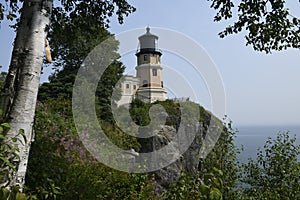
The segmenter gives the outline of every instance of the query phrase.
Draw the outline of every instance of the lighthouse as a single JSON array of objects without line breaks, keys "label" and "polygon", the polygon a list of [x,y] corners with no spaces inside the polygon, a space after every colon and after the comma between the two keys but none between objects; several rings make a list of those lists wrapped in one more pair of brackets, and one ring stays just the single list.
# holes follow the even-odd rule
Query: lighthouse
[{"label": "lighthouse", "polygon": [[162,54],[158,47],[158,36],[154,35],[155,34],[150,33],[150,29],[148,26],[146,29],[146,33],[142,35],[138,38],[139,42],[139,47],[136,54],[137,60],[136,73],[136,77],[139,78],[139,86],[136,92],[136,97],[144,101],[145,102],[150,103],[154,102],[158,100],[163,101],[167,99],[167,93],[164,88],[163,77],[162,71],[163,69],[161,65],[161,58]]}]

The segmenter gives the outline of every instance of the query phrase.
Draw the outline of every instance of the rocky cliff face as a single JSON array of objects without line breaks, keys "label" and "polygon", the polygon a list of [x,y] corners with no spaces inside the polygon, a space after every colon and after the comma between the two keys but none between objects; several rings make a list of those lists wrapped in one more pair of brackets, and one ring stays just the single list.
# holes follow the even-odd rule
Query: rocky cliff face
[{"label": "rocky cliff face", "polygon": [[[155,174],[155,179],[157,183],[157,193],[161,193],[165,191],[171,183],[175,183],[183,172],[193,172],[202,170],[201,160],[205,158],[214,146],[220,135],[223,129],[221,121],[208,112],[203,112],[201,118],[202,120],[196,122],[194,121],[184,123],[179,126],[180,120],[177,120],[177,124],[175,126],[163,125],[160,130],[140,129],[140,134],[145,134],[144,131],[150,131],[153,133],[146,133],[154,136],[147,138],[140,138],[139,141],[141,145],[140,153],[146,153],[160,150],[171,143],[173,145],[164,159],[170,159],[177,158],[175,162],[151,173]],[[191,133],[195,133],[191,143],[186,151],[182,152],[182,143],[185,142],[186,138],[191,137]],[[157,165],[164,160],[158,160],[154,157],[149,160]],[[179,133],[182,135],[178,138]]]}]

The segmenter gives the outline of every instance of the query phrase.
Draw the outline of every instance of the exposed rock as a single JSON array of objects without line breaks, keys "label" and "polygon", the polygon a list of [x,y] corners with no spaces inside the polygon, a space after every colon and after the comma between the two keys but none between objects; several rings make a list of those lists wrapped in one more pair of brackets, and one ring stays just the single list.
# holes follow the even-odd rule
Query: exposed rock
[{"label": "exposed rock", "polygon": [[[202,123],[200,122],[192,124],[188,124],[180,125],[181,126],[177,131],[174,127],[166,125],[162,126],[161,130],[141,129],[143,131],[154,131],[149,135],[156,135],[149,138],[140,138],[139,141],[141,145],[140,153],[146,153],[155,151],[160,149],[164,147],[169,144],[176,142],[172,147],[171,152],[164,158],[169,159],[174,157],[178,158],[175,162],[163,168],[151,173],[154,173],[157,184],[156,192],[159,193],[165,192],[169,185],[176,182],[182,173],[183,172],[194,172],[202,169],[199,164],[202,158],[206,157],[206,156],[214,145],[220,134],[223,127],[221,122],[216,118],[210,114],[205,117],[206,122]],[[195,133],[194,137],[191,143],[186,151],[180,156],[181,148],[181,142],[192,135],[191,133]],[[150,158],[151,162],[160,162],[160,160],[154,160],[157,158]],[[180,137],[177,135],[181,135]]]}]

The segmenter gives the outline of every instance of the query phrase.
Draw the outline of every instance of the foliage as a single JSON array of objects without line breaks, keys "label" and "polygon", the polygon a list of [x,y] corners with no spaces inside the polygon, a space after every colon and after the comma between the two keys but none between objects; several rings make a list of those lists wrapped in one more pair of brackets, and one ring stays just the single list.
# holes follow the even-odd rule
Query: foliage
[{"label": "foliage", "polygon": [[1,90],[4,86],[4,82],[7,75],[7,72],[1,72],[0,75],[0,88]]},{"label": "foliage", "polygon": [[26,195],[26,194],[19,191],[20,188],[17,186],[10,190],[9,191],[6,187],[8,183],[9,185],[10,175],[9,177],[10,171],[15,171],[15,165],[14,167],[13,162],[17,159],[19,159],[19,150],[16,146],[10,145],[12,144],[23,140],[20,140],[20,137],[26,139],[23,131],[21,130],[20,129],[19,135],[9,139],[14,143],[10,143],[6,135],[11,126],[7,123],[3,123],[1,124],[0,125],[0,145],[1,143],[0,150],[0,185],[1,183],[0,190],[0,199],[21,200],[32,199],[35,197],[30,197]]},{"label": "foliage", "polygon": [[74,17],[81,16],[84,18],[87,16],[91,16],[96,19],[97,19],[99,23],[106,25],[106,29],[108,26],[109,21],[110,23],[109,17],[110,17],[115,14],[117,15],[119,23],[123,23],[124,17],[135,11],[135,8],[129,4],[128,4],[126,0],[109,0],[111,1],[96,0],[91,2],[83,1],[74,2],[74,0],[60,0],[61,6],[57,6],[57,7],[53,9],[61,13],[68,13],[68,16],[66,16],[70,21]]},{"label": "foliage", "polygon": [[221,193],[221,191],[224,186],[223,183],[224,185],[223,179],[224,181],[224,175],[222,171],[214,167],[213,167],[211,172],[204,175],[203,180],[204,184],[200,185],[199,189],[205,199],[218,200],[223,199],[223,195],[225,195]]},{"label": "foliage", "polygon": [[[236,157],[238,152],[234,144],[234,138],[235,132],[230,121],[224,125],[224,131],[215,147],[205,160],[200,160],[199,172],[191,173],[184,173],[176,183],[170,186],[167,192],[160,196],[154,192],[156,183],[155,178],[144,174],[129,174],[111,169],[94,160],[79,141],[72,119],[71,104],[70,100],[61,98],[57,99],[51,99],[39,104],[36,116],[36,140],[33,144],[30,156],[28,175],[26,177],[27,193],[40,199],[117,199],[275,199],[287,197],[297,199],[299,192],[299,162],[296,161],[299,154],[299,148],[294,145],[295,139],[289,139],[288,134],[280,136],[276,140],[267,142],[265,148],[266,156],[259,152],[259,159],[244,165],[240,165]],[[138,143],[134,144],[134,140],[123,136],[120,130],[111,123],[101,122],[106,133],[114,143],[126,149],[134,148],[138,150]],[[144,124],[148,115],[146,109],[151,106],[138,100],[134,100],[131,109],[138,109],[133,112],[131,111],[132,118],[139,120]],[[168,114],[177,115],[176,103],[170,101],[162,103]],[[242,176],[239,167],[244,166],[244,176]],[[243,188],[241,182],[249,185]]]},{"label": "foliage", "polygon": [[[53,66],[57,71],[49,77],[49,83],[43,83],[40,88],[39,91],[38,99],[43,101],[48,98],[56,98],[61,97],[68,98],[72,98],[73,86],[78,70],[89,53],[98,45],[104,41],[109,44],[108,51],[105,52],[105,58],[116,58],[120,56],[117,53],[119,43],[113,37],[103,26],[103,24],[96,23],[98,19],[91,15],[85,15],[85,17],[72,17],[70,22],[68,17],[64,16],[61,20],[57,21],[57,19],[52,23],[49,35],[50,43],[51,43],[54,60]],[[116,84],[120,78],[121,78],[125,68],[121,62],[114,59],[104,72],[100,80],[96,92],[97,114],[99,118],[108,122],[113,122],[113,118],[111,114],[111,97]],[[115,92],[119,95],[114,96],[114,100],[118,100],[120,98],[120,91]],[[101,59],[101,52],[97,52]],[[57,13],[58,15],[62,13]]]},{"label": "foliage", "polygon": [[240,163],[238,157],[240,150],[235,146],[234,139],[236,136],[237,130],[233,129],[231,120],[228,120],[226,115],[223,120],[224,120],[224,129],[213,149],[203,161],[202,165],[205,173],[214,173],[214,168],[219,169],[223,174],[222,179],[223,185],[220,189],[223,195],[227,199],[237,199],[236,194],[234,190],[237,186],[240,175]]},{"label": "foliage", "polygon": [[[85,16],[85,21],[80,17],[71,19],[73,21],[66,21],[58,23],[53,23],[49,36],[53,44],[54,67],[58,70],[53,75],[49,77],[50,82],[42,84],[39,90],[38,99],[43,102],[49,99],[71,99],[73,90],[73,86],[78,70],[86,56],[98,45],[105,40],[108,41],[107,38],[111,38],[109,42],[109,51],[104,52],[106,57],[118,57],[117,51],[119,42],[113,39],[112,38],[113,36],[105,29],[100,25],[96,23],[98,20],[91,16]],[[96,96],[96,112],[102,127],[113,142],[125,148],[133,148],[138,149],[137,142],[134,142],[134,139],[125,134],[113,124],[113,118],[111,110],[111,99],[112,93],[117,82],[121,77],[125,68],[122,63],[114,59],[104,72],[98,84],[95,96]],[[117,100],[121,97],[116,95],[113,99]],[[99,58],[102,56],[100,52],[96,52],[99,54]],[[120,94],[119,90],[115,93]],[[118,138],[123,138],[123,140],[116,139]]]},{"label": "foliage", "polygon": [[[103,27],[103,25],[97,23],[97,18],[90,16],[86,16],[85,18],[79,17],[69,20],[65,18],[61,18],[59,21],[55,20],[51,25],[51,29],[48,36],[52,50],[52,54],[54,61],[51,66],[56,69],[55,73],[50,76],[49,79],[50,83],[43,83],[39,90],[39,100],[43,100],[49,98],[56,98],[60,96],[67,98],[71,98],[72,96],[73,86],[76,76],[78,70],[87,56],[95,47],[108,38],[113,36]],[[108,70],[110,72],[106,72],[107,78],[113,78],[112,81],[116,80],[112,76],[120,76],[119,74],[123,72],[124,68],[120,62],[115,61]],[[111,42],[111,53],[115,52],[118,48],[118,41]],[[120,69],[120,72],[116,71]],[[62,13],[57,13],[58,15]]]},{"label": "foliage", "polygon": [[300,154],[300,145],[295,145],[296,138],[290,138],[289,133],[282,133],[278,134],[277,138],[273,140],[269,138],[264,146],[264,150],[259,150],[257,154],[258,155],[256,160],[249,159],[249,163],[240,164],[237,155],[240,150],[235,147],[234,142],[234,132],[230,120],[226,127],[226,134],[221,137],[211,153],[202,162],[200,171],[192,174],[183,174],[180,178],[177,183],[171,186],[168,191],[164,194],[166,199],[248,199],[299,199],[300,189],[300,167],[298,157]]},{"label": "foliage", "polygon": [[171,185],[168,190],[164,195],[164,199],[170,199],[174,200],[179,199],[201,199],[201,192],[199,191],[199,187],[202,183],[202,181],[197,175],[199,176],[199,174],[190,174],[182,173],[179,179],[176,183]]},{"label": "foliage", "polygon": [[149,124],[150,123],[149,110],[151,106],[152,105],[148,103],[148,104],[139,99],[134,99],[132,103],[131,102],[130,110],[130,114],[133,120],[137,125],[141,126],[145,126]]},{"label": "foliage", "polygon": [[18,10],[18,4],[17,6],[18,0],[5,0],[5,4],[4,2],[0,2],[0,24],[1,22],[4,18],[4,16],[5,16],[7,20],[12,20],[16,18],[16,14]]},{"label": "foliage", "polygon": [[[0,179],[2,184],[6,184],[10,177],[9,176],[9,171],[11,170],[15,170],[15,168],[13,164],[13,160],[19,158],[18,151],[19,153],[19,149],[11,145],[7,142],[8,138],[6,136],[7,131],[10,129],[10,125],[7,123],[2,123],[0,126],[0,144],[1,142],[0,151]],[[10,139],[12,140],[10,141],[17,142],[18,138],[16,137]]]},{"label": "foliage", "polygon": [[7,131],[10,129],[10,125],[7,123],[4,123],[0,124],[0,141],[1,145],[0,150],[0,180],[8,181],[10,179],[8,171],[12,170],[16,170],[13,164],[14,161],[20,159],[18,152],[19,152],[19,148],[18,147],[13,145],[14,143],[21,142],[23,145],[21,137],[22,138],[26,141],[26,137],[23,130],[20,130],[18,134],[15,137],[9,138],[6,135]]},{"label": "foliage", "polygon": [[[17,28],[17,35],[15,43],[15,48],[13,52],[11,64],[9,70],[11,76],[6,79],[5,87],[2,92],[6,92],[3,105],[7,118],[15,119],[12,124],[12,134],[18,134],[18,130],[13,129],[21,124],[26,123],[32,124],[34,120],[34,111],[36,103],[36,99],[38,88],[38,84],[41,67],[41,59],[36,59],[33,65],[30,59],[34,57],[37,58],[41,58],[42,51],[37,51],[30,53],[32,49],[27,45],[36,44],[40,44],[33,50],[37,50],[40,46],[42,49],[45,42],[46,37],[49,29],[49,18],[52,13],[52,8],[53,0],[47,1],[40,0],[38,1],[28,1],[6,0],[6,3],[0,3],[0,21],[4,18],[5,6],[13,12],[17,12],[19,4],[24,4],[20,12],[22,17],[15,26]],[[85,1],[77,1],[63,0],[59,3],[55,2],[56,7],[53,10],[66,14],[63,17],[70,19],[67,21],[72,21],[81,17],[83,21],[86,15],[97,20],[94,20],[98,26],[102,25],[107,27],[108,19],[111,16],[116,12],[118,16],[119,22],[123,22],[123,17],[134,11],[133,7],[123,0],[101,1],[103,0],[89,2]],[[36,72],[37,76],[34,82],[23,77],[29,74],[24,72],[23,68]],[[38,32],[39,29],[44,31],[41,37],[32,37],[34,32]],[[16,17],[15,13],[7,13],[7,19],[12,19]],[[24,108],[27,106],[22,106],[25,102],[33,102],[31,108]],[[23,62],[24,52],[28,52],[27,60]],[[30,125],[27,134],[32,135],[31,126]],[[13,117],[14,113],[21,116],[18,119]],[[22,86],[25,92],[21,93],[19,91]],[[8,141],[15,139],[16,138],[7,138]],[[21,190],[23,187],[23,183],[20,183]],[[19,172],[17,170],[17,174],[12,176],[18,176]],[[19,161],[12,164],[18,165]],[[27,41],[28,38],[32,38],[32,40]],[[22,160],[27,159],[22,156]],[[117,6],[117,11],[114,10]],[[37,16],[38,20],[35,20]],[[20,113],[23,113],[22,117]],[[40,14],[40,19],[38,14]],[[32,95],[27,94],[32,93]],[[29,141],[24,143],[29,143]]]},{"label": "foliage", "polygon": [[[65,135],[71,137],[76,133],[75,129],[72,124],[71,115],[70,101],[59,99],[59,103],[49,100],[50,101],[48,105],[38,103],[36,112],[35,131],[35,140],[32,145],[29,157],[28,167],[26,177],[26,189],[28,193],[37,195],[38,199],[55,199],[61,196],[61,190],[59,186],[66,179],[65,175],[68,164],[67,160],[71,161],[73,155],[72,154],[67,157],[62,157],[63,152],[70,150],[63,147],[67,145],[63,139]],[[49,113],[53,113],[50,116]]]},{"label": "foliage", "polygon": [[[36,138],[31,148],[28,167],[28,172],[26,176],[26,192],[32,195],[36,195],[38,199],[134,199],[142,199],[155,197],[153,190],[153,184],[151,178],[143,174],[132,174],[116,171],[98,162],[89,154],[80,141],[77,135],[72,116],[71,107],[71,100],[60,98],[58,99],[50,99],[42,103],[39,103],[37,108],[35,128]],[[120,134],[118,130],[111,125],[103,128],[105,133],[114,139],[111,141],[117,141],[121,147],[130,149],[135,143],[132,141],[127,141]]]},{"label": "foliage", "polygon": [[176,129],[180,128],[178,126],[180,123],[180,118],[181,114],[180,109],[180,104],[168,99],[165,101],[158,101],[153,104],[158,104],[163,106],[168,115],[167,119],[166,120],[166,125],[172,126],[176,128]]},{"label": "foliage", "polygon": [[[113,123],[114,120],[112,114],[111,104],[112,102],[115,106],[117,101],[121,98],[121,91],[114,87],[122,76],[125,69],[124,65],[119,61],[115,61],[110,65],[109,65],[103,74],[98,84],[97,91],[96,89],[97,102],[99,109],[97,113],[99,118],[106,121],[107,122]],[[116,92],[113,99],[112,95],[114,88]]]},{"label": "foliage", "polygon": [[[207,0],[211,2],[211,8],[217,11],[213,21],[219,21],[232,19],[236,12],[237,20],[233,24],[226,27],[224,31],[220,32],[219,36],[223,38],[228,35],[240,33],[244,34],[245,33],[246,45],[251,45],[254,50],[270,53],[275,50],[278,51],[289,48],[300,48],[300,22],[299,17],[293,16],[286,4],[286,0],[253,0],[249,1],[245,0],[236,1],[230,0]],[[61,0],[53,9],[53,18],[52,22],[59,24],[63,28],[65,21],[71,21],[75,18],[82,17],[91,16],[95,19],[97,19],[96,23],[101,24],[107,27],[110,21],[110,17],[114,14],[116,14],[120,23],[123,23],[124,17],[135,11],[135,8],[129,4],[124,0],[115,0],[107,1],[99,0],[90,2],[82,1],[75,2],[72,0]],[[18,0],[4,0],[8,3],[0,3],[0,23],[4,18],[5,15],[8,20],[13,20],[16,16],[18,9]]]},{"label": "foliage", "polygon": [[[181,117],[180,104],[172,100],[161,101],[157,101],[152,104],[143,102],[143,101],[137,98],[132,101],[132,102],[130,106],[130,113],[133,120],[137,125],[144,126],[149,124],[150,122],[149,110],[152,105],[160,105],[164,108],[168,115],[166,121],[165,125],[173,126],[174,128],[178,129],[181,119]],[[204,123],[202,124],[207,124],[210,119],[210,115],[206,110],[205,112],[204,108],[199,105],[192,102],[182,102],[181,104],[185,104],[185,108],[191,110],[195,109],[195,104],[199,109],[200,117],[199,121]],[[188,112],[187,110],[187,113],[195,113],[193,112]]]},{"label": "foliage", "polygon": [[181,199],[188,200],[192,199],[207,200],[220,200],[224,198],[220,190],[224,186],[222,181],[223,175],[222,171],[217,169],[218,168],[213,168],[213,173],[207,173],[203,175],[202,171],[187,174],[183,173],[180,177],[176,184],[171,185],[167,192],[164,194],[164,198],[167,199],[177,200]]},{"label": "foliage", "polygon": [[[188,199],[198,196],[204,199],[208,198],[213,199],[220,199],[224,180],[222,172],[216,168],[213,168],[204,175],[201,171],[195,174],[183,176],[168,194],[163,197],[161,197],[154,193],[155,189],[155,179],[147,175],[139,174],[130,174],[113,170],[95,161],[84,148],[79,140],[72,120],[71,103],[70,99],[57,98],[59,99],[50,99],[42,103],[38,104],[36,115],[36,121],[35,125],[36,139],[32,146],[26,179],[27,193],[35,195],[40,199],[50,198],[69,199],[146,199],[159,199],[163,198],[172,199],[179,199],[182,195]],[[110,138],[115,143],[125,149],[138,148],[133,140],[120,135],[121,131],[112,124],[105,122],[101,122],[104,131]],[[169,115],[178,116],[177,104],[172,101],[158,102],[164,106]],[[139,110],[131,113],[134,119],[144,119],[140,122],[145,123],[147,111],[141,112]],[[136,99],[132,104],[132,108],[137,109],[141,109],[152,106]],[[182,188],[186,189],[182,192]],[[199,190],[201,187],[203,191]]]},{"label": "foliage", "polygon": [[295,145],[296,137],[290,138],[289,133],[285,132],[286,133],[279,133],[276,139],[269,138],[266,142],[263,150],[259,149],[256,160],[249,159],[248,163],[244,164],[243,169],[244,175],[241,182],[247,185],[242,189],[246,199],[300,199],[300,164],[298,156],[300,155],[300,145]]},{"label": "foliage", "polygon": [[[124,20],[124,16],[128,16],[131,13],[135,11],[135,8],[129,4],[124,0],[109,0],[111,1],[96,0],[91,2],[85,1],[63,0],[58,1],[53,9],[53,13],[61,13],[67,16],[70,21],[74,17],[80,16],[85,17],[85,15],[93,15],[94,19],[98,19],[98,22],[107,26],[110,21],[109,18],[115,14],[116,14],[118,19],[121,24]],[[5,15],[8,20],[16,18],[20,8],[19,7],[23,1],[19,0],[5,0],[5,3],[3,2],[0,3],[0,24]]]},{"label": "foliage", "polygon": [[[207,0],[211,2],[211,8],[217,11],[213,21],[219,21],[232,19],[236,16],[237,19],[223,31],[219,33],[220,38],[228,35],[240,33],[244,34],[245,32],[246,45],[251,45],[254,50],[270,53],[275,50],[281,50],[289,48],[300,48],[300,22],[299,17],[293,16],[286,4],[286,0],[253,0],[249,1],[243,0],[238,1],[228,0]],[[99,0],[91,2],[79,1],[75,3],[73,0],[61,0],[53,9],[53,18],[52,22],[58,23],[63,28],[65,21],[71,21],[79,16],[84,18],[87,16],[91,16],[95,19],[97,19],[97,23],[108,27],[110,20],[109,18],[114,14],[116,14],[120,23],[123,23],[124,17],[135,11],[135,8],[129,4],[124,0],[115,0],[107,1]],[[16,18],[16,14],[18,10],[18,0],[4,0],[8,3],[0,3],[0,22],[4,19],[4,15],[9,20]]]},{"label": "foliage", "polygon": [[227,20],[233,17],[233,13],[236,12],[233,8],[237,8],[237,14],[238,19],[231,25],[230,25],[218,35],[222,38],[228,35],[239,33],[245,30],[246,32],[245,38],[247,42],[246,45],[252,45],[254,50],[263,51],[270,54],[272,50],[282,50],[290,47],[295,48],[300,48],[300,19],[291,15],[289,10],[286,6],[286,0],[250,0],[252,1],[242,0],[238,1],[238,3],[231,0],[207,0],[212,2],[211,7],[218,11],[213,21],[218,21]]},{"label": "foliage", "polygon": [[[1,183],[0,190],[0,199],[4,199],[17,200],[34,199],[36,197],[26,195],[26,194],[19,191],[20,188],[17,186],[12,189],[13,190],[8,190],[8,189],[4,187],[7,186],[9,179],[10,181],[9,172],[11,170],[15,170],[15,166],[13,164],[13,160],[15,159],[19,159],[19,149],[16,147],[9,144],[8,141],[6,134],[10,128],[10,125],[7,123],[4,123],[0,124],[0,145],[1,143],[0,150],[0,185]],[[2,89],[4,85],[5,78],[7,74],[6,72],[1,72],[0,77],[0,89]],[[19,140],[18,136],[24,137],[22,129],[17,136],[10,139],[14,142],[17,142]],[[2,119],[3,112],[4,111],[0,110],[0,115]]]},{"label": "foliage", "polygon": [[31,196],[27,195],[26,194],[19,191],[20,188],[17,186],[15,187],[14,187],[11,191],[5,188],[0,187],[0,199],[5,200],[31,200],[36,199],[35,196]]}]

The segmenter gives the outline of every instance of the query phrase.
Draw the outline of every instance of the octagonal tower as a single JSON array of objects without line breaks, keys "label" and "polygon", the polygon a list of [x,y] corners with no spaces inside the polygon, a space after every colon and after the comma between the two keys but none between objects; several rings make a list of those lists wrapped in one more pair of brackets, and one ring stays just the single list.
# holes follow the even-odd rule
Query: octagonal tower
[{"label": "octagonal tower", "polygon": [[158,48],[158,36],[154,35],[155,34],[150,33],[150,28],[147,26],[146,33],[142,35],[138,38],[139,40],[139,48],[136,54],[137,58],[136,75],[140,80],[140,84],[136,94],[137,97],[145,102],[150,102],[150,103],[154,102],[158,100],[163,101],[167,99],[167,94],[164,88],[163,83],[161,60],[162,53]]}]

